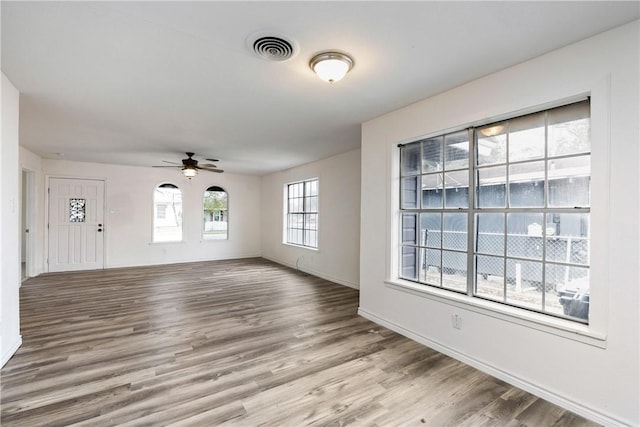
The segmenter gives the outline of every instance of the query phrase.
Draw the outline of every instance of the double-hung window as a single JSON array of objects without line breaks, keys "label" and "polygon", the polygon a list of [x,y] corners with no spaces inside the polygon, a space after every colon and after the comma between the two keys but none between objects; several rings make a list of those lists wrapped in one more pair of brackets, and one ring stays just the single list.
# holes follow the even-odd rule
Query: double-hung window
[{"label": "double-hung window", "polygon": [[427,138],[400,146],[400,278],[484,299],[588,324],[589,303],[590,213],[590,103],[586,100],[580,102],[481,126]]},{"label": "double-hung window", "polygon": [[155,188],[154,195],[153,239],[153,242],[177,242],[182,241],[183,236],[182,211],[182,192],[176,185],[165,183]]},{"label": "double-hung window", "polygon": [[318,248],[318,179],[312,179],[293,183],[286,185],[286,195],[287,199],[286,210],[286,219],[285,242],[292,244],[314,248]]}]

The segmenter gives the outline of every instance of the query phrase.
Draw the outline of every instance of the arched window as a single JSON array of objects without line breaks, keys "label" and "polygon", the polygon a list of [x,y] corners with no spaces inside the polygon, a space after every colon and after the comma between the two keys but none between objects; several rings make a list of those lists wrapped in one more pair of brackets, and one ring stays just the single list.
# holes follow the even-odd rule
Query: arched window
[{"label": "arched window", "polygon": [[182,192],[176,185],[165,183],[156,187],[154,194],[154,219],[153,242],[167,242],[182,241]]},{"label": "arched window", "polygon": [[223,188],[216,186],[211,186],[204,191],[203,208],[203,239],[228,239],[228,198],[227,193]]}]

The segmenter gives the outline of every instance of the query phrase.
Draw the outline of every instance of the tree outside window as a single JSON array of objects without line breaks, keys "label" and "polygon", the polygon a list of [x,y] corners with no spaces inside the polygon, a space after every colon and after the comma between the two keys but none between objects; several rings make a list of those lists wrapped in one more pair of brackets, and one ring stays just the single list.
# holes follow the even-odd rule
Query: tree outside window
[{"label": "tree outside window", "polygon": [[221,240],[228,239],[228,197],[227,193],[223,188],[216,186],[211,186],[204,192],[203,205],[203,238],[208,239],[219,239]]}]

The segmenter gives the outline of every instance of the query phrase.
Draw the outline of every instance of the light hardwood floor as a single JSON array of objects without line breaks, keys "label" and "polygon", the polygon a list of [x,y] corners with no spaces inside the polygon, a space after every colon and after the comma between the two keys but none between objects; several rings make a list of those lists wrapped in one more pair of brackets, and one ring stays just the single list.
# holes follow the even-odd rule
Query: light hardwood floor
[{"label": "light hardwood floor", "polygon": [[69,273],[48,273],[24,282],[21,291],[22,346],[1,372],[1,426],[36,426],[176,425],[301,426],[305,425],[404,426],[586,426],[595,424],[357,316],[358,291],[316,278],[262,259],[247,259]]}]

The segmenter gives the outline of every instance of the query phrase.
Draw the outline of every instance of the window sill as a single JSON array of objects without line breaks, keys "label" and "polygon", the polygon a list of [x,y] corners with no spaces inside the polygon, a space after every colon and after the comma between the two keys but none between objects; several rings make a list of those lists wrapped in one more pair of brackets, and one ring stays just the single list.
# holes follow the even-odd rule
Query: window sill
[{"label": "window sill", "polygon": [[313,247],[295,244],[286,242],[282,242],[283,245],[298,248],[305,249],[318,252],[320,250],[316,247]]},{"label": "window sill", "polygon": [[229,241],[229,238],[228,237],[222,238],[202,237],[200,240],[201,243],[216,242],[225,242]]},{"label": "window sill", "polygon": [[154,245],[173,244],[184,244],[188,243],[184,240],[179,240],[181,241],[163,241],[153,242],[149,242],[149,245]]},{"label": "window sill", "polygon": [[601,333],[591,330],[588,326],[570,321],[524,310],[522,309],[450,292],[436,288],[400,279],[385,281],[387,287],[415,295],[505,321],[590,345],[601,348],[606,348],[607,342],[606,334]]}]

